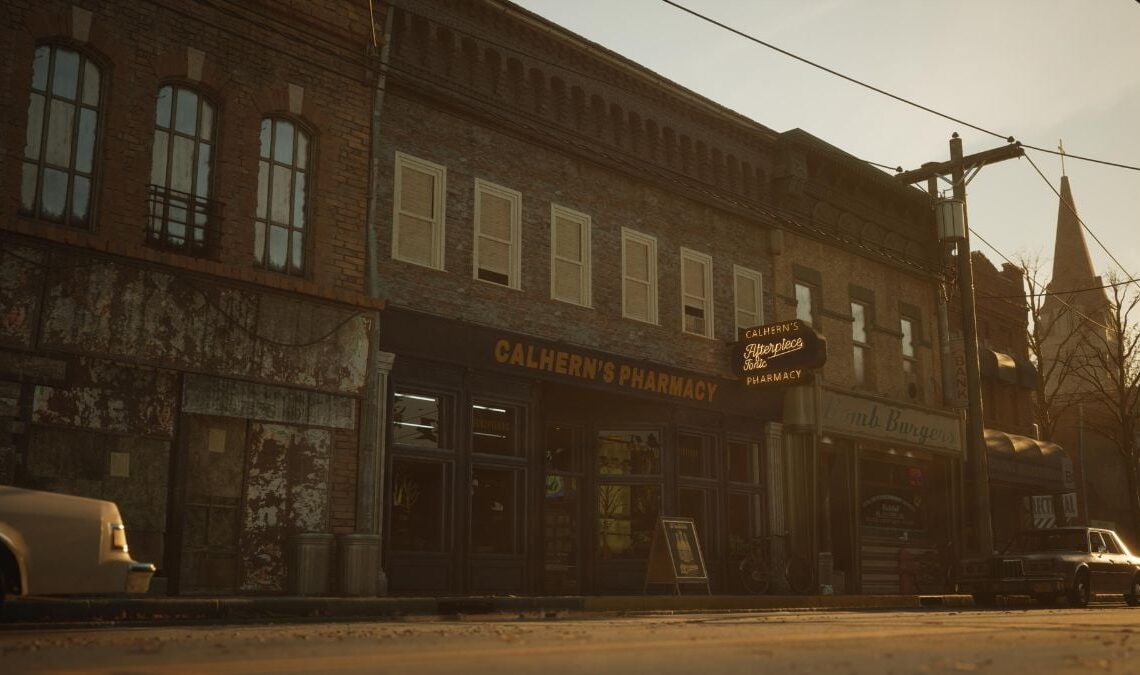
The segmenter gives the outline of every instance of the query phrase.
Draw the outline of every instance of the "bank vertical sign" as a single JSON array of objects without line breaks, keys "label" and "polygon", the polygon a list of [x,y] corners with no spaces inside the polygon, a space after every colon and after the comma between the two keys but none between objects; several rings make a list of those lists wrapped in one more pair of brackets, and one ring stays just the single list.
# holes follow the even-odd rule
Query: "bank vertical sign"
[{"label": "bank vertical sign", "polygon": [[810,326],[799,320],[790,320],[782,322],[749,328],[742,331],[742,340],[738,343],[734,352],[734,364],[736,372],[747,386],[761,386],[794,384],[804,379],[807,373],[822,366],[826,361],[826,340],[815,332]]}]

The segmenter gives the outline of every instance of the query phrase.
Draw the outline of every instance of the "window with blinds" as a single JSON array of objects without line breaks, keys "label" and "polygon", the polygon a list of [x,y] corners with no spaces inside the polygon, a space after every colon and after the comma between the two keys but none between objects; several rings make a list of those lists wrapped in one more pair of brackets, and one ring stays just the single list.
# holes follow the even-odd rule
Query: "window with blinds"
[{"label": "window with blinds", "polygon": [[551,224],[551,298],[587,307],[591,306],[590,271],[590,236],[591,220],[589,216],[557,205],[552,205]]},{"label": "window with blinds", "polygon": [[684,248],[681,248],[681,260],[682,330],[687,333],[708,337],[713,337],[712,270],[712,259],[708,255]]},{"label": "window with blinds", "polygon": [[734,289],[735,323],[736,334],[739,335],[741,330],[764,324],[761,302],[762,296],[761,276],[759,272],[738,266],[734,266]]},{"label": "window with blinds", "polygon": [[622,293],[623,316],[629,318],[657,324],[657,298],[656,239],[623,227],[622,234],[622,272],[623,276]]},{"label": "window with blinds", "polygon": [[474,278],[516,289],[520,288],[520,245],[521,193],[482,180],[475,179],[475,215]]},{"label": "window with blinds", "polygon": [[444,198],[446,191],[446,169],[442,166],[401,153],[396,153],[395,168],[395,185],[392,257],[399,260],[443,270],[444,214]]}]

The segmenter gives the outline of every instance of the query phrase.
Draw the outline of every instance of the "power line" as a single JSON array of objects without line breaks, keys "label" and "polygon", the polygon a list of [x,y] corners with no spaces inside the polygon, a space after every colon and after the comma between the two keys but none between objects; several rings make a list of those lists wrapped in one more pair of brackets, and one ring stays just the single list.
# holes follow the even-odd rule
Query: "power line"
[{"label": "power line", "polygon": [[1028,155],[1024,155],[1036,172],[1058,198],[1063,206],[1074,216],[1082,227],[1094,240],[1130,281],[1137,284],[1140,289],[1140,281],[1137,281],[1134,276],[1130,274],[1113,254],[1101,241],[1077,213],[1074,206],[1070,204],[1062,197],[1060,193]]},{"label": "power line", "polygon": [[[686,7],[672,0],[660,0],[662,2],[731,33],[849,82],[928,113],[1012,143],[1015,139],[1013,135],[999,133],[921,104],[825,66],[746,33],[724,23]],[[1052,150],[1028,144],[1022,143],[1024,147],[1047,153],[1140,172],[1140,166],[1135,166]]]},{"label": "power line", "polygon": [[[1070,310],[1075,314],[1091,324],[1109,332],[1109,327],[1087,316],[1057,294],[1051,294],[1059,302]],[[1020,267],[975,230],[971,230],[970,234],[978,239],[991,249],[999,256],[1008,263],[1016,267]],[[1043,297],[1051,295],[1046,291],[1029,276],[1024,276],[1026,282],[1030,285],[1031,289],[1042,289],[1037,291],[1036,297]],[[1016,296],[1023,298],[1028,296]]]},{"label": "power line", "polygon": [[[1126,279],[1118,282],[1084,288],[1052,292],[1046,291],[1037,294],[1036,297],[1051,297],[1075,294],[1113,288],[1130,283],[1135,283],[1138,279]],[[1019,295],[1002,295],[976,294],[980,297],[990,299],[1025,299],[1029,295],[1024,293]],[[989,246],[993,248],[988,242],[984,242]]]}]

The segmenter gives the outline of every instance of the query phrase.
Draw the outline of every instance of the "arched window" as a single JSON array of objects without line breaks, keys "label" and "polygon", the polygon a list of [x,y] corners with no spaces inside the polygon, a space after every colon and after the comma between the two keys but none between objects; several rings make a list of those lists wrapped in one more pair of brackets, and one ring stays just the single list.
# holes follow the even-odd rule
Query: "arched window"
[{"label": "arched window", "polygon": [[200,93],[182,86],[168,85],[160,88],[157,100],[149,198],[149,217],[147,238],[150,243],[202,256],[208,252],[211,232],[217,228],[217,215],[214,203],[209,201],[215,133],[215,109]]},{"label": "arched window", "polygon": [[21,194],[21,209],[33,217],[82,228],[90,228],[92,220],[92,197],[95,178],[95,160],[101,97],[101,73],[98,67],[80,52],[62,46],[44,45],[36,49],[33,62],[33,73],[27,120]]},{"label": "arched window", "polygon": [[278,118],[265,118],[261,124],[261,135],[257,211],[255,225],[255,258],[258,265],[272,270],[299,275],[305,272],[305,246],[304,237],[307,219],[307,174],[309,162],[309,139],[307,134],[291,121]]}]

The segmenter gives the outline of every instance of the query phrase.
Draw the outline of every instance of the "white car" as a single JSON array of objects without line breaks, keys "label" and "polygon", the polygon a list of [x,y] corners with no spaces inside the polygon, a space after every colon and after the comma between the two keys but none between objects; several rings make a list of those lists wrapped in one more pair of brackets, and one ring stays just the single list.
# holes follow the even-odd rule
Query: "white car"
[{"label": "white car", "polygon": [[129,555],[125,529],[118,508],[113,502],[0,485],[0,603],[8,596],[132,593],[146,593],[155,570],[154,564],[135,562]]}]

